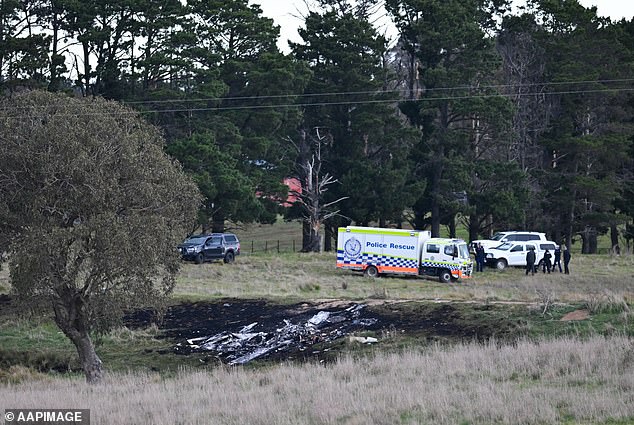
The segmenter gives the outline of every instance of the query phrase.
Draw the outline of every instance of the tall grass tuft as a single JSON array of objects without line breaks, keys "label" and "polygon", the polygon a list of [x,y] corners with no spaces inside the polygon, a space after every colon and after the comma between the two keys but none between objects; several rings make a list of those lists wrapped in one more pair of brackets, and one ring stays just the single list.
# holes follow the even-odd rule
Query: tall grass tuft
[{"label": "tall grass tuft", "polygon": [[615,293],[610,290],[605,289],[602,293],[593,293],[589,294],[585,306],[591,314],[610,313],[623,313],[627,314],[630,312],[630,308],[623,295]]},{"label": "tall grass tuft", "polygon": [[262,369],[220,367],[206,371],[183,370],[174,378],[162,378],[157,374],[139,373],[110,375],[104,385],[90,386],[78,378],[0,385],[0,408],[90,408],[92,424],[128,423],[141,424],[294,424],[388,424],[399,423],[470,424],[619,423],[634,422],[634,340],[623,336],[595,337],[580,341],[568,338],[535,342],[521,340],[511,345],[502,345],[495,341],[484,344],[470,343],[449,348],[440,346],[394,352],[382,352],[366,357],[343,357],[333,363],[281,364]]}]

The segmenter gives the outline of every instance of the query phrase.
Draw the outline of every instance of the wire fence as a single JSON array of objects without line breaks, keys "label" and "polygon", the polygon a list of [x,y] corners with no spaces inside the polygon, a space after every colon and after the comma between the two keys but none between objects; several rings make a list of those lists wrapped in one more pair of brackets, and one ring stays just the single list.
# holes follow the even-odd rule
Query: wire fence
[{"label": "wire fence", "polygon": [[296,252],[302,251],[302,240],[250,240],[245,241],[241,240],[241,253],[273,253]]}]

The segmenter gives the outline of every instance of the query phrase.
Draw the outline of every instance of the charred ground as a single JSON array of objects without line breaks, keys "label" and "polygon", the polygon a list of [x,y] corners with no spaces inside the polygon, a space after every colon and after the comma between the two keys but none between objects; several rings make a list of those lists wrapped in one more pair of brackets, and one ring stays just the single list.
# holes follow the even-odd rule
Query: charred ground
[{"label": "charred ground", "polygon": [[[438,342],[482,341],[490,338],[503,339],[522,333],[523,325],[521,320],[511,319],[515,314],[509,314],[509,306],[479,305],[421,302],[417,301],[395,302],[373,299],[369,303],[334,300],[278,304],[265,300],[225,299],[211,302],[197,302],[176,304],[168,308],[159,326],[162,338],[176,342],[171,349],[162,351],[185,355],[204,353],[204,358],[225,361],[226,357],[217,352],[190,348],[186,341],[193,338],[207,337],[224,333],[236,333],[246,326],[253,325],[253,331],[274,335],[287,324],[304,324],[321,312],[327,312],[340,321],[322,322],[314,334],[295,338],[293,343],[262,356],[257,360],[291,360],[328,359],[351,348],[345,342],[347,336],[354,335],[374,336],[384,340],[386,336],[397,336],[400,340],[415,339],[417,343]],[[126,327],[140,328],[150,325],[154,315],[148,311],[138,311],[125,318]],[[342,315],[359,305],[357,320],[343,320]]]}]

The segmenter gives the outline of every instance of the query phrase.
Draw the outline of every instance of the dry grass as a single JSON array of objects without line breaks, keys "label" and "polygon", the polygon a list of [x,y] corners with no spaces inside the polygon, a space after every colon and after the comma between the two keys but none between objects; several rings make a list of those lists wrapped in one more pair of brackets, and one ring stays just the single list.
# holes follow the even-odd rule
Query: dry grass
[{"label": "dry grass", "polygon": [[177,295],[196,298],[217,297],[229,297],[250,298],[256,297],[279,298],[287,297],[304,299],[317,298],[365,299],[372,298],[395,299],[441,299],[488,301],[553,302],[583,302],[610,294],[611,298],[631,304],[634,300],[634,256],[578,256],[571,263],[571,275],[556,273],[525,276],[523,269],[508,269],[502,272],[488,269],[483,273],[477,273],[473,279],[462,281],[456,284],[440,284],[437,279],[382,277],[378,279],[368,279],[357,273],[336,269],[335,253],[311,254],[289,253],[277,255],[242,255],[231,265],[215,263],[201,265],[185,264],[178,278]]},{"label": "dry grass", "polygon": [[608,421],[634,422],[634,345],[631,339],[616,336],[607,338],[597,337],[584,341],[563,339],[547,342],[520,341],[513,346],[467,344],[448,348],[435,347],[396,353],[384,353],[357,359],[346,357],[330,365],[310,364],[296,365],[284,364],[266,369],[220,368],[210,371],[184,371],[174,378],[164,379],[156,375],[138,374],[110,375],[104,385],[91,387],[79,379],[59,379],[0,386],[0,408],[90,408],[92,424],[128,423],[143,424],[370,424],[418,423],[451,424],[459,423],[486,424],[602,423]]}]

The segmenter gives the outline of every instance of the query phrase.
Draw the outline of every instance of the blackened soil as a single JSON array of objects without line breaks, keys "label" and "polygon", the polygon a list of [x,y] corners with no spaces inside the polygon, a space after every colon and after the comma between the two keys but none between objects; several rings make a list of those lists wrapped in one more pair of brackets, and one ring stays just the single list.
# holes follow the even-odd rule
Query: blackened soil
[{"label": "blackened soil", "polygon": [[[257,322],[256,330],[270,332],[284,325],[284,319],[289,320],[293,323],[303,323],[321,311],[338,312],[357,303],[345,302],[337,303],[336,308],[331,304],[327,305],[306,303],[288,304],[275,304],[262,300],[236,300],[232,299],[215,302],[201,302],[180,304],[169,307],[159,325],[164,337],[176,339],[187,339],[197,337],[214,335],[224,331],[231,332],[237,332],[245,326]],[[144,327],[152,323],[153,315],[151,311],[139,311],[125,317],[125,325],[132,328]],[[359,318],[375,318],[376,314],[366,307],[361,313]],[[361,327],[368,330],[378,330],[382,328],[380,320],[374,325]]]},{"label": "blackened soil", "polygon": [[[359,319],[367,324],[346,327],[346,332],[367,332],[376,336],[395,335],[425,340],[454,342],[475,340],[482,341],[494,337],[500,339],[517,334],[517,324],[505,319],[508,313],[504,307],[488,305],[411,302],[374,302],[361,309]],[[167,311],[159,327],[164,337],[183,345],[188,338],[207,337],[224,332],[238,332],[242,327],[258,322],[253,331],[272,332],[284,326],[284,319],[296,324],[304,323],[321,311],[327,311],[336,314],[358,303],[342,301],[312,302],[289,304],[275,304],[265,300],[247,300],[228,299],[212,302],[183,303],[171,306]],[[322,357],[325,351],[337,351],[337,341],[322,342],[315,349],[297,348],[290,347],[286,350],[268,355],[267,359],[304,359]],[[125,324],[129,327],[145,327],[152,322],[152,314],[148,311],[139,311],[126,317]],[[171,352],[190,354],[187,350],[177,349]],[[330,325],[326,324],[321,330],[327,333]]]}]

